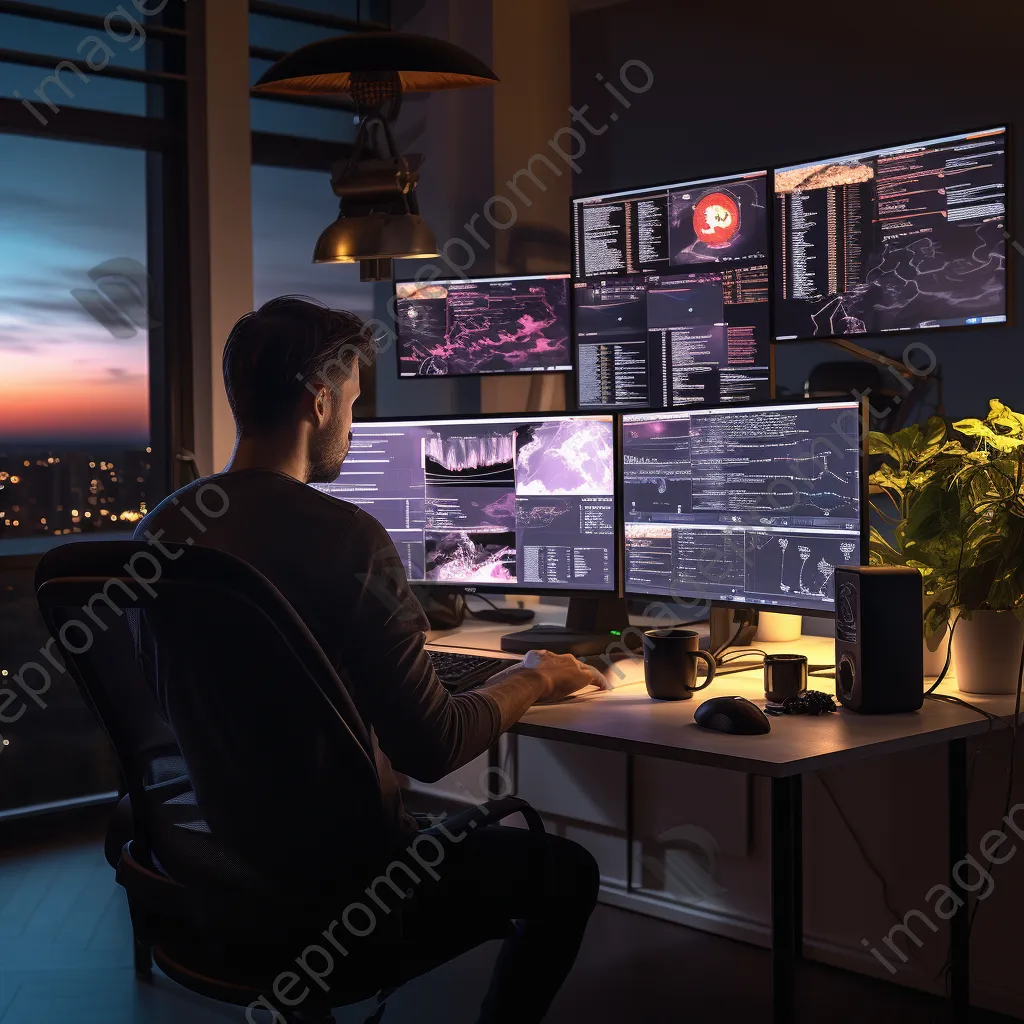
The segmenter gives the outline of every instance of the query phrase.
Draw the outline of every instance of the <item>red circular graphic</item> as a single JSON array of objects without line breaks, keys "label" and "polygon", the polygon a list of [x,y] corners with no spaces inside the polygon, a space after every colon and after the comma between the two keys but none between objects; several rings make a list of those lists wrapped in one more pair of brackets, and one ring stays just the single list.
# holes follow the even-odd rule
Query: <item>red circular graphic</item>
[{"label": "red circular graphic", "polygon": [[705,196],[695,205],[693,213],[693,226],[696,238],[711,248],[722,248],[729,245],[740,228],[740,213],[738,205],[733,197],[723,192],[713,192]]}]

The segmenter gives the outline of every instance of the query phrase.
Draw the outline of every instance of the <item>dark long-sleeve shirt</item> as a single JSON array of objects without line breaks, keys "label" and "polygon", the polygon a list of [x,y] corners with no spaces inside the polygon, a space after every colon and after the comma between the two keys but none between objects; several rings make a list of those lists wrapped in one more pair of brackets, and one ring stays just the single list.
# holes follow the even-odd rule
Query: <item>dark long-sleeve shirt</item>
[{"label": "dark long-sleeve shirt", "polygon": [[259,469],[219,474],[188,485],[164,501],[139,524],[135,537],[168,543],[188,541],[226,551],[254,566],[278,588],[310,629],[346,686],[370,733],[384,797],[398,836],[411,834],[416,826],[404,809],[394,770],[424,781],[435,781],[481,754],[495,741],[503,728],[503,699],[512,695],[479,691],[451,697],[438,681],[424,647],[427,620],[407,581],[403,565],[383,526],[358,507],[326,495],[283,474]]}]

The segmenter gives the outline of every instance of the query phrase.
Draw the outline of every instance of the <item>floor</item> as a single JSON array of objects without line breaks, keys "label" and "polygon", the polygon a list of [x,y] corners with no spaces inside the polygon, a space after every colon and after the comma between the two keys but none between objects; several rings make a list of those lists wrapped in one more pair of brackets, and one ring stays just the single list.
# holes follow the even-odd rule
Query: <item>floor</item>
[{"label": "floor", "polygon": [[[125,901],[101,852],[99,831],[93,826],[73,841],[36,838],[0,854],[0,1024],[182,1024],[212,1024],[246,1019],[243,1011],[194,996],[157,973],[152,984],[137,983],[131,965],[130,929]],[[549,1024],[683,1021],[690,1024],[769,1020],[769,956],[765,951],[611,908],[598,907],[576,969],[548,1017]],[[938,1024],[946,1018],[939,1000],[849,973],[809,963],[802,966],[799,979],[800,1024],[824,1021],[881,1024]],[[479,949],[397,993],[390,1001],[384,1024],[472,1024],[495,951],[494,946]],[[337,1022],[361,1024],[370,1009],[365,1006],[337,1012]],[[971,1024],[1008,1024],[1010,1019],[977,1011]],[[257,1024],[269,1019],[257,1013],[250,1020]]]}]

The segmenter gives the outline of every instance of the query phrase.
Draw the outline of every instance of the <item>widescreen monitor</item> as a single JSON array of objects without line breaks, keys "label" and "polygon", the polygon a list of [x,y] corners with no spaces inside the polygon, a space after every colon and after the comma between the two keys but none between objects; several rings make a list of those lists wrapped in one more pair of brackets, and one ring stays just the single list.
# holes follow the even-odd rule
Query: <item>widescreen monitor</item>
[{"label": "widescreen monitor", "polygon": [[767,171],[573,199],[574,259],[574,345],[577,370],[577,403],[580,410],[686,408],[710,404],[762,401],[770,398],[769,237],[767,211]]},{"label": "widescreen monitor", "polygon": [[829,614],[834,612],[833,576],[838,565],[858,565],[867,552],[865,530],[864,414],[860,402],[797,403],[623,415],[621,456],[625,546],[625,591],[630,594],[733,602],[782,611],[788,609]]},{"label": "widescreen monitor", "polygon": [[461,419],[452,418],[361,422],[353,424],[350,452],[337,479],[318,488],[367,510],[387,529],[413,582],[472,587],[478,590],[617,592],[615,469],[615,431],[612,417],[549,414]]},{"label": "widescreen monitor", "polygon": [[395,315],[399,372],[401,377],[464,376],[571,370],[568,273],[464,279],[437,279],[427,282],[397,281]]},{"label": "widescreen monitor", "polygon": [[1006,254],[1007,192],[1006,129],[1001,127],[782,168],[775,172],[775,337],[778,341],[850,336],[944,327],[963,327],[1008,321]]}]

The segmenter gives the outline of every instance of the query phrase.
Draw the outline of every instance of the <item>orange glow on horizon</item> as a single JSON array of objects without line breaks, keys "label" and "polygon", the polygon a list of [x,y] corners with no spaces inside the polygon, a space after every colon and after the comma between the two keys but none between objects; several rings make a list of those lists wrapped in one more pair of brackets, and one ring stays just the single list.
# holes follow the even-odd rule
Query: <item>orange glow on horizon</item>
[{"label": "orange glow on horizon", "polygon": [[149,436],[149,404],[148,383],[145,379],[111,380],[100,383],[57,379],[46,381],[4,380],[0,377],[0,438],[61,436],[65,437],[103,435]]}]

